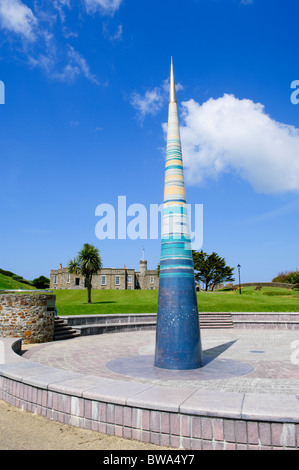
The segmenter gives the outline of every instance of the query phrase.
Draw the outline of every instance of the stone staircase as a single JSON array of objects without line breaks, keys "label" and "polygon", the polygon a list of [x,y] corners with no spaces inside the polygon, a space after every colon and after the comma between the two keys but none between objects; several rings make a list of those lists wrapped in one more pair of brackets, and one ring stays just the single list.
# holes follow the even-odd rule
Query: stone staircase
[{"label": "stone staircase", "polygon": [[[81,315],[58,317],[55,318],[54,341],[74,338],[80,336],[94,335],[117,332],[145,330],[155,330],[156,326],[156,314],[120,314],[98,315]],[[284,329],[288,329],[299,330],[299,312],[243,312],[239,313],[221,312],[210,312],[206,313],[199,312],[200,329],[243,328]]]},{"label": "stone staircase", "polygon": [[[54,341],[68,339],[80,336],[96,335],[100,334],[118,332],[144,330],[154,330],[156,327],[156,314],[111,314],[109,315],[93,315],[89,316],[85,315],[61,317],[56,317],[55,322]],[[231,313],[200,313],[199,316],[201,329],[215,328],[233,328],[234,326]]]},{"label": "stone staircase", "polygon": [[80,332],[74,329],[70,326],[69,326],[67,321],[59,317],[55,317],[54,328],[54,341],[74,338],[80,336]]},{"label": "stone staircase", "polygon": [[200,327],[202,329],[207,329],[230,328],[234,328],[234,325],[231,313],[227,312],[223,313],[213,313],[215,312],[207,313],[201,313],[203,312],[199,313]]}]

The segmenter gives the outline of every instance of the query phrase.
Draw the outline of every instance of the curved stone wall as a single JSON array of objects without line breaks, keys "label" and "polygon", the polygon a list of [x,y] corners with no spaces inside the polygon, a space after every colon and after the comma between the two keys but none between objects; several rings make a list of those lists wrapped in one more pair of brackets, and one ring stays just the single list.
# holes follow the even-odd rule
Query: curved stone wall
[{"label": "curved stone wall", "polygon": [[97,377],[51,367],[32,362],[19,356],[14,352],[21,349],[21,340],[3,339],[3,357],[0,356],[0,399],[11,405],[61,423],[120,437],[137,440],[176,449],[197,450],[299,450],[299,401],[296,395],[260,394],[253,393],[221,392],[208,390],[190,391],[175,389],[157,384],[136,383],[104,377]]},{"label": "curved stone wall", "polygon": [[0,337],[22,337],[24,344],[49,342],[53,340],[54,332],[55,306],[56,295],[42,294],[10,293],[0,293]]}]

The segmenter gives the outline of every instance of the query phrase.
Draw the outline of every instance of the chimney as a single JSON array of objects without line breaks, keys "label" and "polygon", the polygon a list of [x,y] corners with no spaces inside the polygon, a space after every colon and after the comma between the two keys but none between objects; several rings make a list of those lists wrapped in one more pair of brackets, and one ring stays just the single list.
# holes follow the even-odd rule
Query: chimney
[{"label": "chimney", "polygon": [[59,269],[62,269],[62,264],[60,262]]}]

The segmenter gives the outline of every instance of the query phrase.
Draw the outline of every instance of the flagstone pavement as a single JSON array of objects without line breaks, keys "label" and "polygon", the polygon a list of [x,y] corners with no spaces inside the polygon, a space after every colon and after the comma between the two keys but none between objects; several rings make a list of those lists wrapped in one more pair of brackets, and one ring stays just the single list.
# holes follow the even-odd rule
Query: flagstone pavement
[{"label": "flagstone pavement", "polygon": [[23,347],[23,357],[38,363],[85,374],[122,380],[171,386],[178,388],[187,388],[228,392],[287,394],[299,395],[299,331],[289,330],[231,329],[201,330],[201,338],[204,362],[202,368],[189,371],[169,371],[154,367],[155,331],[128,332],[79,337],[74,339]]}]

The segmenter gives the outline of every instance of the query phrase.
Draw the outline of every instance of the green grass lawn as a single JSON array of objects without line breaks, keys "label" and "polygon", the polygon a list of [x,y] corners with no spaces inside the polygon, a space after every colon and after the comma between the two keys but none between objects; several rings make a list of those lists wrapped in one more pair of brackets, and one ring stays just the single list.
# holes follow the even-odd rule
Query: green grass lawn
[{"label": "green grass lawn", "polygon": [[[157,312],[158,291],[151,290],[141,291],[92,290],[92,305],[87,305],[87,292],[84,290],[55,290],[56,300],[56,306],[60,315],[108,314],[127,313],[153,313]],[[261,291],[256,291],[254,287],[247,287],[242,290],[241,296],[238,291],[212,292],[207,293],[203,292],[198,292],[198,307],[200,312],[260,312],[283,311],[299,312],[299,292],[282,289],[267,287],[263,287]]]},{"label": "green grass lawn", "polygon": [[0,289],[18,289],[35,290],[35,287],[34,287],[30,285],[19,282],[15,280],[10,277],[4,275],[0,273]]},{"label": "green grass lawn", "polygon": [[120,290],[92,290],[92,304],[87,304],[87,290],[58,290],[54,292],[56,296],[56,306],[60,315],[73,315],[96,314],[132,313],[155,313],[157,309],[158,292],[151,290],[140,291]]}]

